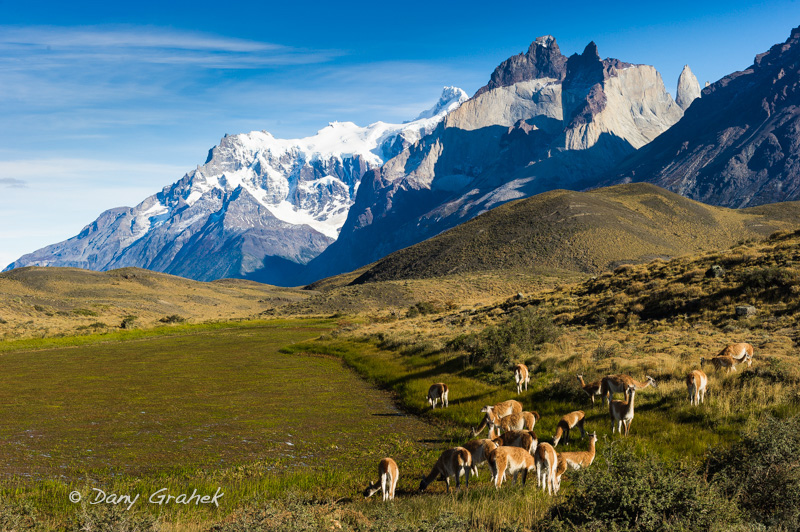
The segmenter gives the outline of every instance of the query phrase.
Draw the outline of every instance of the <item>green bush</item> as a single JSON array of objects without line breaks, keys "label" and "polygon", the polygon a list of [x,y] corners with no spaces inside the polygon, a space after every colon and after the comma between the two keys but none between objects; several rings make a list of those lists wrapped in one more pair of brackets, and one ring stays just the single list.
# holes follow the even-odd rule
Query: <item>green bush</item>
[{"label": "green bush", "polygon": [[512,362],[511,355],[531,350],[536,346],[546,342],[553,342],[561,335],[561,329],[554,322],[550,315],[539,311],[533,307],[527,307],[511,315],[502,324],[488,326],[482,332],[466,335],[461,335],[448,342],[448,347],[452,350],[462,350],[467,352],[469,356],[469,363],[489,366],[495,364],[501,364],[506,365]]},{"label": "green bush", "polygon": [[632,442],[619,442],[609,445],[597,442],[602,459],[587,469],[568,473],[573,485],[564,498],[551,508],[551,520],[542,523],[541,530],[550,531],[579,530],[636,531],[662,531],[667,532],[705,530],[716,531],[731,530],[740,518],[734,503],[725,498],[695,471],[679,464],[665,463],[651,455],[641,456],[634,452]]},{"label": "green bush", "polygon": [[79,308],[75,308],[72,312],[77,315],[84,316],[98,316],[97,312],[87,309]]},{"label": "green bush", "polygon": [[800,531],[800,457],[800,417],[781,420],[770,417],[763,420],[753,431],[743,434],[742,439],[730,447],[715,449],[709,456],[707,463],[710,480],[717,485],[726,497],[738,504],[748,518],[771,529],[790,531]]},{"label": "green bush", "polygon": [[137,318],[137,316],[133,315],[128,315],[123,318],[123,319],[120,326],[122,329],[130,329],[134,328],[134,323]]},{"label": "green bush", "polygon": [[174,315],[167,316],[160,319],[159,321],[163,323],[181,323],[187,320],[186,319],[186,318],[176,314],[172,314]]}]

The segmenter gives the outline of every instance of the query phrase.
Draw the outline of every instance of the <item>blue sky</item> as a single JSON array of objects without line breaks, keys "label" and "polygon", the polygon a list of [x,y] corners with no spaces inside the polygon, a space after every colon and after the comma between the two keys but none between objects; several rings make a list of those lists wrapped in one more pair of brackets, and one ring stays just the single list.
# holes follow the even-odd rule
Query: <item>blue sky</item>
[{"label": "blue sky", "polygon": [[454,6],[428,2],[351,2],[341,6],[331,2],[172,2],[98,3],[0,0],[0,187],[0,267],[37,248],[73,236],[105,209],[136,204],[204,161],[208,150],[225,134],[264,129],[279,137],[307,137],[333,120],[361,123],[408,120],[434,103],[444,85],[458,85],[471,94],[486,82],[497,63],[524,50],[537,35],[554,34],[564,54],[579,52],[594,39],[602,56],[655,65],[672,92],[683,64],[689,64],[702,84],[751,65],[754,55],[787,38],[792,27],[800,25],[800,3],[795,1],[745,2],[660,2],[656,8],[627,2],[570,2],[567,8],[538,2],[462,2]]}]

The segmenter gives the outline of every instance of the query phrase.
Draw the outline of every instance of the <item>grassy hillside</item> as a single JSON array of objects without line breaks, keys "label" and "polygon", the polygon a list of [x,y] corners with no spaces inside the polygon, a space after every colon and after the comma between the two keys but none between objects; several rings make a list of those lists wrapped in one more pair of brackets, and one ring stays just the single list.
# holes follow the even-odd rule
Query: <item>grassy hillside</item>
[{"label": "grassy hillside", "polygon": [[308,291],[270,286],[249,281],[228,279],[207,283],[137,268],[127,268],[104,272],[98,272],[73,268],[25,267],[0,274],[0,340],[118,330],[125,320],[127,327],[148,327],[185,321],[196,322],[253,317],[261,312],[304,299],[312,294]]},{"label": "grassy hillside", "polygon": [[352,282],[358,284],[389,280],[430,278],[480,271],[527,271],[542,269],[597,273],[623,263],[642,263],[657,257],[666,258],[713,249],[722,249],[747,238],[762,238],[777,230],[793,228],[800,216],[799,202],[763,206],[755,209],[736,210],[707,206],[648,184],[630,184],[583,192],[557,190],[503,205],[433,238],[390,255],[362,271]]}]

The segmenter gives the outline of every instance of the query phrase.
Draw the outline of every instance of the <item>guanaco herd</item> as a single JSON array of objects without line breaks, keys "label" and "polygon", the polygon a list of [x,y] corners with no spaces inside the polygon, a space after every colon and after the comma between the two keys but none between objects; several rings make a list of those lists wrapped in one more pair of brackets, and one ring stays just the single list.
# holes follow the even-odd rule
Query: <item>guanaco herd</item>
[{"label": "guanaco herd", "polygon": [[[460,490],[460,478],[464,477],[468,488],[470,475],[478,476],[478,465],[487,463],[491,474],[491,481],[497,490],[509,477],[514,484],[519,476],[524,486],[529,471],[535,471],[538,486],[550,495],[558,493],[563,475],[570,469],[575,470],[588,467],[593,463],[596,452],[597,432],[591,433],[588,451],[558,453],[555,449],[559,443],[569,444],[570,432],[577,428],[583,438],[586,434],[583,411],[578,410],[565,415],[559,420],[551,443],[540,441],[533,429],[540,417],[538,413],[525,411],[520,401],[509,400],[481,408],[483,417],[478,426],[471,429],[472,440],[459,447],[448,449],[442,452],[430,473],[422,478],[419,487],[421,493],[435,480],[445,481],[448,494],[450,490],[450,477],[455,477],[456,488]],[[608,375],[587,385],[582,375],[576,375],[581,387],[594,405],[597,394],[609,407],[613,435],[615,431],[628,436],[634,415],[635,392],[649,386],[658,387],[652,376],[646,376],[643,383],[626,374]],[[736,364],[743,363],[752,366],[753,347],[745,342],[726,346],[719,354],[710,359],[700,358],[700,365],[712,364],[716,370],[736,371]],[[399,470],[395,460],[387,457],[379,461],[379,480],[370,484],[362,494],[367,498],[381,490],[384,501],[394,499]],[[709,377],[700,369],[695,369],[686,376],[689,403],[693,406],[703,403]],[[444,408],[448,407],[448,386],[442,382],[429,386],[427,400],[433,410],[440,399]],[[519,363],[513,369],[518,394],[527,389],[530,378],[527,366]],[[476,437],[488,426],[488,438],[480,439]],[[624,393],[625,400],[613,399],[614,393]]]}]

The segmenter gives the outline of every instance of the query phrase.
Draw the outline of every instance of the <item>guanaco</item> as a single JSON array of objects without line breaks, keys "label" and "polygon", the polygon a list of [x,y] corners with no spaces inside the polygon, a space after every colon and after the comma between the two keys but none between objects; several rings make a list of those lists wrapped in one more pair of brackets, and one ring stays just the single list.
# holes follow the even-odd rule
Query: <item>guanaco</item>
[{"label": "guanaco", "polygon": [[506,432],[492,440],[497,446],[510,446],[522,448],[532,454],[538,445],[538,436],[534,431],[518,430],[514,430]]},{"label": "guanaco", "polygon": [[516,413],[523,412],[522,404],[515,400],[508,400],[497,404],[484,406],[480,411],[486,414],[478,427],[471,429],[471,434],[474,439],[485,427],[489,427],[490,438],[494,437],[493,430],[499,429],[499,420],[503,417]]},{"label": "guanaco", "polygon": [[557,459],[558,459],[555,482],[556,486],[560,487],[561,477],[568,469],[578,469],[588,467],[593,463],[596,453],[597,432],[595,431],[590,435],[589,450],[580,452],[567,452],[557,453]]},{"label": "guanaco", "polygon": [[537,422],[540,418],[539,412],[529,412],[526,411],[514,414],[500,418],[499,422],[499,426],[502,431],[519,430],[532,430]]},{"label": "guanaco", "polygon": [[559,486],[556,483],[557,459],[557,454],[553,446],[544,442],[538,446],[534,455],[537,473],[537,484],[550,494],[557,494]]},{"label": "guanaco", "polygon": [[443,451],[428,476],[423,476],[419,487],[419,491],[424,491],[430,483],[437,479],[445,482],[447,487],[446,490],[449,494],[450,484],[450,476],[455,476],[456,482],[456,488],[460,490],[460,476],[466,476],[466,485],[468,489],[471,465],[471,456],[468,450],[462,447],[457,447]]},{"label": "guanaco", "polygon": [[649,386],[657,387],[656,381],[650,376],[645,376],[645,382],[640,382],[625,374],[617,374],[615,375],[609,375],[601,379],[601,392],[604,402],[612,401],[614,393],[621,393],[625,394],[628,387],[634,385],[637,390],[646,388]]},{"label": "guanaco", "polygon": [[696,406],[704,402],[704,396],[707,388],[708,378],[704,372],[700,370],[694,370],[687,375],[686,382],[690,403],[692,406]]},{"label": "guanaco", "polygon": [[709,359],[711,360],[701,357],[700,361],[701,369],[706,364],[710,363],[714,366],[715,372],[720,370],[724,367],[726,372],[736,371],[737,360],[732,357],[728,355],[719,355]]},{"label": "guanaco", "polygon": [[561,440],[563,435],[565,444],[569,444],[569,438],[571,429],[578,427],[581,432],[581,438],[585,437],[584,421],[585,415],[583,411],[574,411],[565,415],[564,415],[558,423],[555,434],[553,438],[553,447],[556,447]]},{"label": "guanaco", "polygon": [[499,445],[490,439],[476,439],[468,442],[462,446],[470,452],[471,458],[471,473],[476,476],[478,476],[478,466],[487,460],[489,454]]},{"label": "guanaco", "polygon": [[522,391],[523,385],[526,392],[528,388],[528,384],[530,380],[529,372],[527,366],[523,364],[517,364],[514,368],[515,381],[517,386],[517,392],[519,395]]},{"label": "guanaco", "polygon": [[626,397],[627,401],[613,400],[609,403],[609,408],[612,419],[612,435],[616,426],[617,424],[618,432],[622,433],[622,428],[624,425],[626,437],[629,433],[630,425],[634,416],[634,398],[636,391],[636,385],[630,385],[627,390]]},{"label": "guanaco", "polygon": [[581,386],[584,391],[590,398],[593,406],[595,403],[595,395],[601,395],[601,380],[597,380],[588,384],[585,383],[583,375],[576,375],[577,378]]},{"label": "guanaco", "polygon": [[730,344],[723,348],[717,356],[730,356],[738,363],[746,362],[749,368],[752,364],[753,350],[753,346],[748,343],[738,343],[734,344]]},{"label": "guanaco", "polygon": [[523,486],[525,484],[528,471],[536,468],[536,463],[533,456],[526,450],[518,447],[501,446],[492,451],[489,455],[487,461],[492,474],[492,481],[495,485],[496,489],[499,489],[502,483],[509,475],[512,476],[512,482],[516,482],[517,476],[521,474]]},{"label": "guanaco", "polygon": [[382,490],[383,501],[389,500],[393,500],[395,496],[395,490],[399,475],[399,470],[397,464],[392,458],[386,457],[380,461],[378,467],[379,477],[378,481],[369,484],[363,493],[365,498],[369,498],[377,492]]},{"label": "guanaco", "polygon": [[448,406],[448,399],[449,389],[447,385],[443,383],[437,383],[430,386],[427,396],[428,403],[431,405],[432,409],[435,409],[437,402],[441,398],[444,409]]}]

